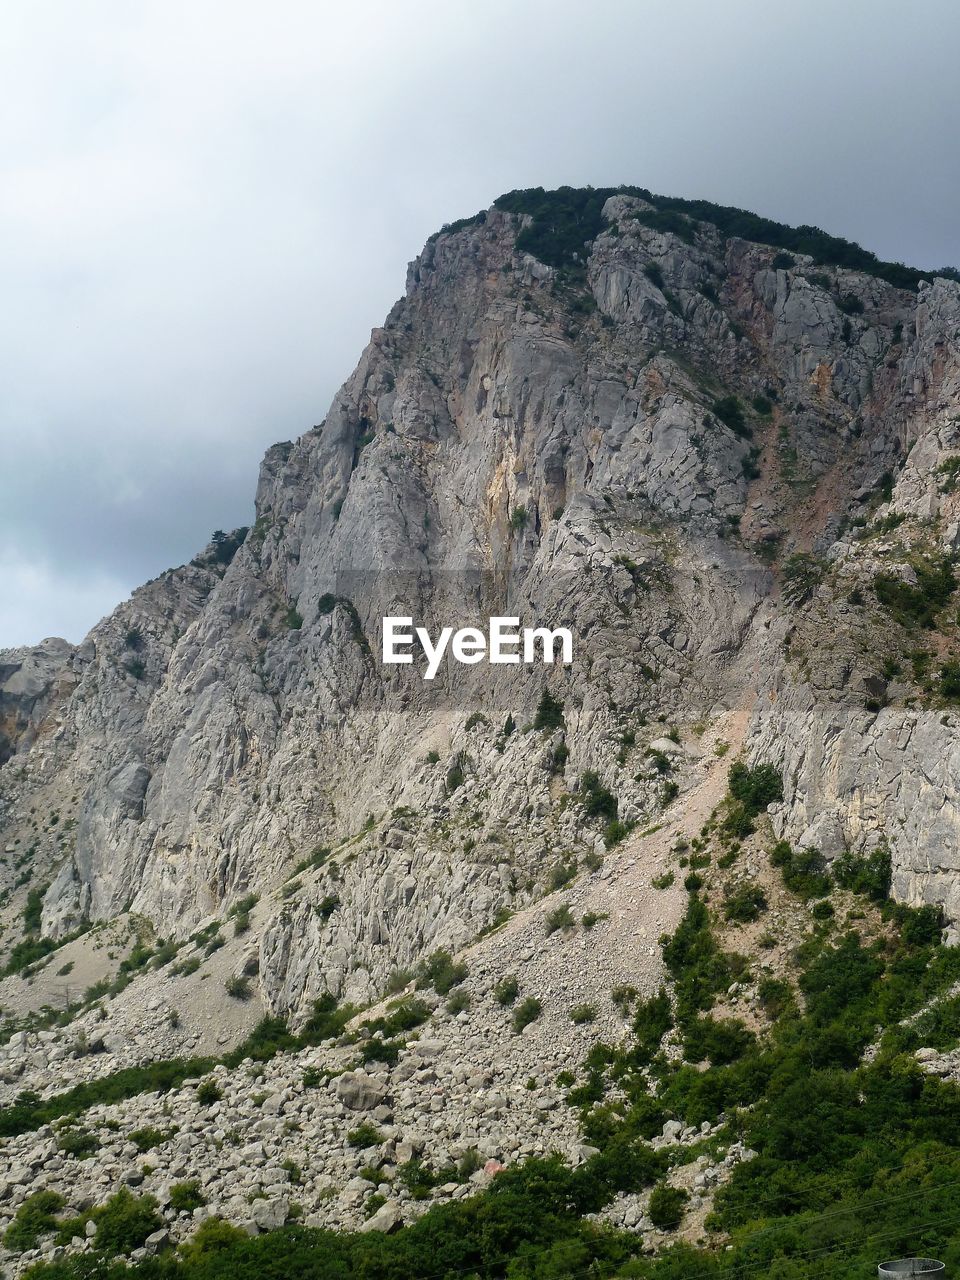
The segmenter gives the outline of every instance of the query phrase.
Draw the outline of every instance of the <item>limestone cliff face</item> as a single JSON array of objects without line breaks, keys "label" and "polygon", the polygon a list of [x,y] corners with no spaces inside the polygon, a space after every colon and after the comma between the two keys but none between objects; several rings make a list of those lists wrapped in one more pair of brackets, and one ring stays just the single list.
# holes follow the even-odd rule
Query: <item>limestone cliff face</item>
[{"label": "limestone cliff face", "polygon": [[70,683],[66,671],[74,650],[66,641],[51,638],[36,646],[0,652],[0,764],[5,763],[15,751],[28,749],[35,741],[38,729],[44,722],[52,704],[65,690],[60,683],[65,680],[68,688]]},{"label": "limestone cliff face", "polygon": [[[773,816],[785,835],[835,851],[885,839],[893,851],[896,893],[911,901],[936,900],[960,917],[957,723],[936,680],[954,644],[946,622],[929,629],[928,688],[882,672],[893,647],[905,654],[914,641],[874,594],[876,573],[913,574],[912,561],[954,547],[960,515],[949,481],[960,419],[960,285],[941,278],[910,293],[880,279],[724,235],[708,221],[659,230],[644,199],[619,193],[605,202],[603,226],[571,270],[549,266],[516,246],[524,218],[496,209],[433,240],[410,269],[406,289],[317,429],[268,451],[261,470],[254,524],[232,558],[216,547],[137,592],[75,650],[54,643],[0,659],[0,820],[4,845],[31,853],[49,936],[129,910],[147,917],[162,936],[181,938],[252,891],[270,898],[258,936],[261,986],[274,1009],[296,1009],[321,990],[367,999],[427,948],[463,945],[498,916],[536,895],[559,857],[603,850],[603,825],[581,801],[588,769],[617,800],[620,823],[652,824],[670,797],[648,751],[672,753],[679,786],[699,753],[697,727],[733,706],[754,707],[749,752],[785,769],[785,801]],[[380,618],[403,613],[428,626],[463,625],[499,613],[573,629],[577,651],[571,668],[444,667],[436,682],[379,662]],[[530,730],[545,685],[563,705],[563,724]],[[797,590],[798,564],[812,580]]]}]

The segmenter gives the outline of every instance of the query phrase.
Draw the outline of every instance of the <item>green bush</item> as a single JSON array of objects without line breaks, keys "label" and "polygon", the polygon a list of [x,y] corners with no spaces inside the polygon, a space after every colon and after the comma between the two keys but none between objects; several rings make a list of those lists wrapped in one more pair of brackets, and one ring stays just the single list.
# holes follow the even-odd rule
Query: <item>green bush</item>
[{"label": "green bush", "polygon": [[601,783],[598,773],[589,769],[582,774],[580,781],[580,792],[584,813],[587,818],[601,818],[612,822],[617,819],[618,803],[616,797]]},{"label": "green bush", "polygon": [[628,1012],[630,1007],[637,999],[639,994],[636,988],[628,984],[617,984],[611,990],[611,1000],[624,1016]]},{"label": "green bush", "polygon": [[683,1023],[696,1013],[710,1009],[717,992],[729,986],[733,976],[729,959],[720,949],[710,927],[709,913],[705,903],[697,895],[691,895],[684,917],[674,934],[665,941],[663,948],[664,961],[674,981],[678,1016]]},{"label": "green bush", "polygon": [[662,987],[654,996],[637,1003],[634,1010],[633,1029],[635,1040],[632,1053],[635,1061],[641,1066],[650,1063],[659,1049],[663,1037],[673,1026],[673,1017],[670,999],[666,990]]},{"label": "green bush", "polygon": [[859,298],[852,294],[844,294],[838,300],[837,305],[841,312],[847,316],[864,314],[864,304]]},{"label": "green bush", "polygon": [[200,1082],[196,1089],[196,1096],[198,1101],[203,1105],[211,1105],[221,1100],[223,1096],[222,1090],[214,1079],[209,1078]]},{"label": "green bush", "polygon": [[204,1206],[208,1202],[202,1193],[199,1180],[191,1179],[171,1186],[169,1194],[170,1207],[177,1212],[191,1213],[196,1209]]},{"label": "green bush", "polygon": [[729,395],[713,401],[712,411],[716,417],[733,431],[735,435],[741,438],[748,438],[752,437],[752,431],[746,420],[742,405],[736,395]]},{"label": "green bush", "polygon": [[41,927],[42,908],[43,900],[49,885],[44,885],[29,889],[23,914],[23,925],[26,933],[38,933]]},{"label": "green bush", "polygon": [[129,1252],[141,1246],[149,1235],[163,1226],[163,1221],[157,1212],[157,1202],[151,1195],[135,1196],[126,1188],[122,1188],[108,1199],[106,1203],[93,1211],[91,1216],[97,1228],[93,1241],[95,1249],[109,1256]]},{"label": "green bush", "polygon": [[595,1018],[597,1013],[596,1006],[590,1003],[583,1003],[573,1006],[570,1010],[570,1019],[576,1025],[581,1025],[592,1022]]},{"label": "green bush", "polygon": [[57,1131],[57,1143],[60,1150],[64,1154],[79,1160],[85,1159],[93,1155],[100,1147],[100,1141],[96,1135],[78,1126],[69,1125]]},{"label": "green bush", "polygon": [[615,818],[604,827],[603,835],[604,843],[607,849],[612,849],[629,835],[633,828],[633,824],[622,822]]},{"label": "green bush", "polygon": [[825,562],[808,553],[800,552],[789,556],[783,565],[782,574],[783,582],[782,593],[785,600],[790,604],[799,605],[807,601],[814,593],[823,580],[826,570]]},{"label": "green bush", "polygon": [[729,771],[727,813],[723,823],[723,830],[726,835],[737,839],[744,839],[754,831],[754,821],[770,804],[781,799],[783,795],[782,780],[779,774],[771,764],[761,764],[752,769],[741,762],[736,762]]},{"label": "green bush", "polygon": [[648,1211],[649,1216],[654,1225],[662,1230],[674,1230],[680,1225],[688,1198],[688,1194],[685,1190],[664,1184],[655,1187],[651,1194]]},{"label": "green bush", "polygon": [[12,1252],[19,1253],[36,1247],[41,1236],[56,1230],[59,1224],[56,1215],[66,1204],[65,1198],[59,1193],[49,1190],[42,1190],[29,1195],[18,1208],[14,1218],[3,1237],[5,1247]]},{"label": "green bush", "polygon": [[471,1001],[470,994],[461,988],[453,991],[447,1001],[445,1007],[448,1013],[452,1015],[456,1015],[467,1010],[471,1007]]},{"label": "green bush", "polygon": [[514,1033],[520,1033],[528,1025],[539,1018],[542,1011],[542,1003],[535,997],[527,997],[515,1007],[512,1023]]},{"label": "green bush", "polygon": [[356,1128],[348,1133],[347,1138],[348,1144],[355,1149],[365,1149],[379,1144],[384,1139],[381,1131],[368,1122],[363,1122]]},{"label": "green bush", "polygon": [[886,901],[889,896],[892,870],[890,852],[886,847],[881,847],[865,856],[858,856],[847,850],[833,861],[832,873],[838,885],[857,894],[863,895],[878,903]]},{"label": "green bush", "polygon": [[577,873],[578,865],[575,857],[571,857],[569,861],[565,862],[561,859],[554,866],[549,873],[547,881],[547,889],[552,892],[559,890],[565,887],[573,880]]},{"label": "green bush", "polygon": [[368,1036],[380,1033],[383,1037],[393,1037],[412,1030],[426,1022],[430,1016],[430,1009],[425,1002],[417,998],[407,997],[393,1004],[389,1013],[377,1018],[365,1021],[361,1027],[361,1032]]},{"label": "green bush", "polygon": [[734,1019],[716,1019],[709,1017],[700,1017],[688,1021],[684,1030],[684,1054],[688,1061],[697,1062],[707,1059],[715,1065],[720,1066],[734,1062],[755,1045],[755,1036],[740,1022]]},{"label": "green bush", "polygon": [[794,850],[787,841],[780,841],[771,849],[770,858],[772,865],[780,868],[785,886],[792,892],[805,899],[823,898],[830,892],[832,881],[826,870],[825,863],[819,852],[813,849]]},{"label": "green bush", "polygon": [[565,728],[565,721],[563,711],[563,704],[550,693],[545,687],[541,695],[535,715],[533,725],[535,730],[553,731]]},{"label": "green bush", "polygon": [[513,1003],[519,993],[519,983],[515,975],[507,975],[493,987],[493,995],[498,1004],[505,1006]]},{"label": "green bush", "polygon": [[644,266],[644,273],[657,289],[663,291],[665,284],[663,273],[660,267],[655,263],[651,262]]},{"label": "green bush", "polygon": [[911,565],[918,581],[913,585],[887,573],[878,573],[874,578],[874,589],[879,601],[901,625],[909,629],[918,628],[934,629],[937,616],[949,601],[957,586],[952,557],[945,556],[938,559],[928,558],[916,558]]},{"label": "green bush", "polygon": [[445,949],[437,949],[420,965],[419,978],[421,985],[432,985],[439,996],[447,996],[454,987],[463,982],[469,974],[468,966],[462,961],[454,961],[449,951]]},{"label": "green bush", "polygon": [[559,930],[575,927],[576,922],[572,914],[569,904],[564,903],[548,914],[545,920],[545,928],[547,937]]},{"label": "green bush", "polygon": [[173,1135],[173,1130],[163,1131],[155,1127],[148,1126],[133,1131],[128,1134],[128,1140],[133,1143],[141,1154],[168,1141]]},{"label": "green bush", "polygon": [[744,885],[729,893],[724,901],[724,915],[727,920],[742,923],[748,923],[756,920],[767,908],[767,901],[763,891],[756,885]]}]

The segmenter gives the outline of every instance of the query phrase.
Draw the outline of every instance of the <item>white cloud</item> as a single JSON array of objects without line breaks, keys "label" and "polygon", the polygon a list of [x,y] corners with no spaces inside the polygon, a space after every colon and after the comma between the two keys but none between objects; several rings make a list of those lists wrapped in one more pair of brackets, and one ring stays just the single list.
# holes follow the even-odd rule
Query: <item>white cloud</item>
[{"label": "white cloud", "polygon": [[[4,477],[0,540],[24,564],[50,563],[91,605],[83,626],[95,622],[105,582],[133,583],[190,556],[214,529],[249,521],[258,459],[266,446],[315,424],[402,287],[406,263],[439,224],[473,212],[513,186],[627,182],[744,205],[787,220],[818,222],[884,253],[934,266],[956,257],[957,179],[941,148],[960,126],[953,62],[960,11],[947,0],[923,0],[909,9],[887,0],[810,0],[803,17],[757,0],[676,0],[668,6],[647,0],[488,0],[482,5],[364,0],[346,7],[288,0],[266,7],[258,0],[31,1],[6,8],[0,66],[5,108],[0,118],[0,454]],[[37,639],[59,607],[38,588],[0,628],[0,645]]]},{"label": "white cloud", "polygon": [[82,578],[75,575],[62,575],[48,563],[27,561],[0,554],[0,580],[4,584],[0,596],[0,634],[12,637],[29,635],[31,643],[54,635],[78,644],[89,628],[91,619],[97,619],[110,611],[130,593],[127,585],[101,572]]}]

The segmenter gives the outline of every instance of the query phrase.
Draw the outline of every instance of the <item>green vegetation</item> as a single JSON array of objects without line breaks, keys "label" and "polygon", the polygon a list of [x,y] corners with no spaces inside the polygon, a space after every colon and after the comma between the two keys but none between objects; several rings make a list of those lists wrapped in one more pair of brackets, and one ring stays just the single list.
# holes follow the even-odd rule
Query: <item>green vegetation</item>
[{"label": "green vegetation", "polygon": [[805,602],[812,596],[823,579],[826,568],[825,563],[813,555],[806,553],[795,553],[786,560],[783,566],[783,597],[790,604],[799,605]]},{"label": "green vegetation", "polygon": [[493,995],[498,1004],[505,1006],[512,1004],[516,999],[519,993],[519,984],[517,978],[513,975],[507,975],[493,987]]},{"label": "green vegetation", "polygon": [[562,857],[551,869],[547,879],[548,891],[553,892],[564,888],[575,878],[578,868],[577,858],[572,856],[565,862]]},{"label": "green vegetation", "polygon": [[891,857],[888,849],[882,846],[865,856],[858,856],[847,851],[834,860],[831,872],[839,886],[866,897],[879,904],[885,903],[889,895],[891,879]]},{"label": "green vegetation", "polygon": [[657,994],[649,999],[637,1002],[634,1012],[633,1027],[635,1042],[632,1052],[632,1059],[636,1066],[644,1066],[650,1063],[659,1049],[663,1037],[673,1026],[673,1017],[670,999],[665,989],[661,988]]},{"label": "green vegetation", "polygon": [[171,1185],[169,1196],[170,1207],[179,1212],[191,1213],[196,1209],[203,1206],[208,1202],[202,1193],[199,1180],[192,1179]]},{"label": "green vegetation", "polygon": [[552,266],[571,273],[582,267],[587,255],[586,247],[605,227],[601,209],[611,191],[603,189],[563,187],[552,193],[539,188],[513,192],[500,197],[494,204],[503,211],[532,215],[532,223],[517,234],[517,248]]},{"label": "green vegetation", "polygon": [[545,930],[548,937],[556,931],[573,928],[576,922],[568,903],[563,903],[548,914],[545,920]]},{"label": "green vegetation", "polygon": [[685,1190],[662,1184],[654,1188],[649,1201],[649,1217],[655,1226],[664,1230],[672,1230],[679,1226],[689,1194]]},{"label": "green vegetation", "polygon": [[[634,1041],[622,1049],[596,1044],[588,1056],[584,1083],[557,1079],[581,1114],[584,1136],[599,1151],[573,1170],[554,1157],[503,1169],[483,1193],[437,1206],[397,1233],[339,1234],[293,1226],[253,1238],[217,1220],[205,1223],[187,1247],[128,1268],[83,1256],[39,1265],[30,1280],[83,1280],[95,1274],[111,1280],[225,1280],[257,1276],[328,1280],[437,1280],[441,1277],[499,1276],[517,1280],[559,1280],[572,1274],[640,1280],[774,1276],[779,1280],[841,1280],[871,1272],[879,1257],[922,1253],[960,1264],[955,1225],[960,1156],[953,1139],[960,1121],[960,1088],[924,1073],[910,1055],[917,1044],[960,1036],[960,998],[946,995],[960,979],[960,950],[941,947],[925,913],[883,904],[887,927],[829,936],[814,927],[797,951],[789,979],[766,979],[758,989],[771,1026],[761,1038],[733,1020],[709,1015],[710,1005],[742,968],[739,959],[722,952],[704,899],[693,893],[683,921],[665,945],[677,1011],[665,990],[638,1006]],[[649,1214],[662,1231],[677,1227],[686,1206],[684,1193],[666,1183],[671,1151],[654,1152],[647,1144],[670,1115],[692,1125],[724,1119],[723,1141],[739,1138],[758,1154],[733,1168],[729,1180],[718,1189],[706,1233],[730,1248],[680,1246],[646,1258],[637,1235],[612,1231],[589,1219],[618,1193],[653,1187]],[[469,1177],[477,1157],[460,1169],[433,1169],[417,1159],[397,1169],[397,1180],[418,1200],[441,1181]],[[843,873],[873,915],[882,864],[855,858]],[[658,1047],[675,1020],[688,1053],[707,1051],[699,1066],[667,1058]],[[94,1248],[107,1254],[143,1238],[143,1223],[108,1242],[98,1230]],[[138,1222],[152,1207],[123,1191],[119,1222]],[[57,1200],[36,1208],[42,1231],[56,1229]],[[540,1013],[539,1003],[523,1001],[523,1023]],[[880,1048],[865,1061],[864,1050],[877,1040]],[[375,1130],[357,1141],[375,1145]]]},{"label": "green vegetation", "polygon": [[79,1160],[83,1160],[94,1154],[100,1148],[100,1142],[97,1136],[82,1128],[69,1123],[57,1131],[57,1145],[62,1153]]},{"label": "green vegetation", "polygon": [[225,982],[225,991],[231,998],[243,1001],[249,1000],[253,994],[249,978],[242,975],[233,975]]},{"label": "green vegetation", "polygon": [[145,1127],[131,1132],[128,1136],[128,1140],[135,1144],[139,1152],[143,1153],[168,1141],[173,1136],[174,1130],[163,1131],[153,1127]]},{"label": "green vegetation", "polygon": [[23,914],[24,932],[29,933],[38,933],[41,927],[42,904],[49,885],[45,885],[33,888],[28,891],[27,899]]},{"label": "green vegetation", "polygon": [[780,868],[785,886],[800,897],[807,899],[823,898],[830,892],[831,882],[822,857],[816,849],[794,849],[785,841],[780,841],[771,849],[770,860],[773,865]]},{"label": "green vegetation", "polygon": [[729,771],[729,792],[726,815],[723,822],[723,830],[728,836],[743,839],[753,832],[756,819],[770,804],[783,798],[782,778],[772,765],[762,764],[750,769],[743,762],[736,762]]},{"label": "green vegetation", "polygon": [[212,1068],[214,1060],[205,1059],[177,1059],[152,1063],[142,1067],[127,1068],[97,1080],[77,1085],[67,1091],[42,1100],[35,1093],[23,1092],[17,1096],[12,1106],[0,1109],[0,1137],[8,1137],[34,1130],[61,1117],[76,1115],[94,1105],[114,1103],[144,1092],[165,1092],[181,1086],[186,1079],[197,1076]]},{"label": "green vegetation", "polygon": [[434,952],[421,964],[418,975],[420,986],[432,985],[439,996],[448,996],[453,987],[464,981],[470,973],[465,962],[454,961],[449,951],[441,948]]},{"label": "green vegetation", "polygon": [[445,1006],[446,1011],[452,1015],[456,1015],[467,1010],[471,1007],[471,998],[469,993],[461,987],[453,991],[447,1000]]},{"label": "green vegetation", "polygon": [[533,729],[552,731],[564,728],[563,703],[557,699],[545,688],[542,692],[533,723]]},{"label": "green vegetation", "polygon": [[528,1025],[538,1018],[542,1011],[542,1003],[535,997],[527,997],[515,1007],[512,1023],[514,1033],[520,1033]]},{"label": "green vegetation", "polygon": [[957,586],[952,557],[944,556],[939,558],[916,558],[911,565],[916,577],[916,585],[887,573],[877,573],[872,584],[879,601],[901,625],[908,629],[920,628],[933,629],[936,625],[937,616],[947,603]]},{"label": "green vegetation", "polygon": [[[30,1280],[244,1280],[259,1277],[310,1280],[472,1280],[562,1280],[571,1275],[607,1280],[722,1280],[766,1276],[782,1280],[840,1280],[873,1273],[879,1257],[923,1252],[960,1266],[960,1239],[956,1234],[956,1187],[960,1182],[960,1087],[924,1071],[913,1056],[918,1047],[953,1048],[960,1040],[960,949],[941,946],[939,913],[889,902],[890,860],[887,849],[837,858],[830,877],[816,853],[780,843],[770,852],[789,892],[824,906],[787,957],[777,976],[725,948],[719,928],[762,907],[753,885],[717,895],[719,860],[709,831],[693,843],[690,893],[682,921],[662,943],[670,985],[642,1000],[635,988],[617,986],[610,997],[622,1012],[633,1010],[632,1033],[623,1045],[593,1044],[579,1079],[564,1071],[556,1078],[596,1153],[573,1169],[554,1158],[509,1166],[480,1193],[435,1206],[397,1233],[335,1233],[293,1225],[254,1238],[216,1219],[204,1223],[188,1245],[128,1266],[110,1258],[137,1247],[158,1222],[154,1202],[125,1190],[88,1215],[97,1226],[91,1253],[38,1264]],[[638,1235],[613,1230],[591,1218],[617,1194],[651,1190],[649,1216],[665,1232],[680,1225],[688,1201],[670,1171],[702,1151],[719,1152],[736,1139],[754,1151],[717,1190],[702,1249],[679,1244],[657,1256],[644,1256]],[[782,789],[775,769],[733,766],[728,809],[711,830],[727,848],[729,811],[750,823]],[[59,1218],[65,1202],[41,1191],[20,1208],[5,1237],[9,1248],[31,1248],[47,1233],[84,1234]],[[482,1159],[473,1149],[454,1167],[433,1168],[418,1158],[398,1167],[395,1181],[419,1202],[438,1185],[468,1179]],[[718,1133],[693,1147],[650,1148],[667,1118],[721,1126]],[[766,1022],[755,1032],[730,1015],[726,1000],[732,983],[754,981]],[[518,1002],[519,983],[509,975],[492,992],[501,1005],[514,1005],[513,1028],[519,1032],[543,1011],[534,996]],[[247,1044],[267,1054],[304,1043],[279,1020],[265,1020]],[[359,1034],[400,1035],[419,1015],[416,1001],[402,1001]],[[345,1013],[331,999],[319,1002],[303,1036],[343,1028]],[[424,967],[424,980],[445,982],[455,961],[436,951]],[[358,1151],[381,1143],[381,1132],[365,1122],[346,1137]],[[177,1206],[187,1213],[200,1189],[190,1182],[177,1189]],[[849,899],[832,893],[857,894],[857,911],[841,924]],[[586,1023],[588,1006],[574,1006],[569,1018]],[[144,1130],[143,1141],[155,1146],[156,1133]]]},{"label": "green vegetation", "polygon": [[932,280],[937,273],[958,280],[960,274],[948,267],[938,272],[918,270],[896,263],[881,262],[876,255],[851,242],[805,224],[795,228],[735,207],[718,205],[708,201],[656,195],[643,187],[625,186],[614,188],[560,188],[551,192],[539,187],[513,191],[498,198],[494,206],[506,212],[531,215],[532,223],[517,236],[517,247],[552,266],[569,270],[584,260],[586,245],[606,229],[601,210],[608,197],[619,194],[635,196],[654,206],[652,212],[639,214],[637,220],[658,230],[669,231],[690,242],[699,221],[713,224],[725,238],[740,238],[768,245],[782,252],[773,259],[776,267],[795,265],[785,261],[791,252],[810,256],[816,264],[842,267],[878,277],[899,288],[916,290],[920,282]]},{"label": "green vegetation", "polygon": [[644,273],[657,289],[663,291],[665,283],[661,268],[655,263],[648,263],[644,268]]},{"label": "green vegetation", "polygon": [[751,438],[752,430],[747,422],[741,403],[735,395],[729,395],[713,401],[712,408],[714,415],[734,432],[739,438]]},{"label": "green vegetation", "polygon": [[22,1252],[36,1247],[41,1236],[55,1230],[59,1225],[56,1215],[66,1204],[64,1197],[55,1191],[41,1190],[27,1197],[17,1210],[13,1221],[4,1234],[3,1241],[6,1248],[13,1252]]},{"label": "green vegetation", "polygon": [[748,923],[757,919],[761,913],[767,909],[767,903],[764,893],[758,886],[750,885],[743,885],[727,895],[724,901],[724,915],[727,920],[742,923]]},{"label": "green vegetation", "polygon": [[611,822],[616,820],[618,811],[618,800],[601,782],[599,775],[595,771],[589,770],[583,773],[580,780],[581,800],[586,818],[601,818]]},{"label": "green vegetation", "polygon": [[223,1094],[221,1088],[213,1078],[207,1078],[200,1082],[196,1088],[196,1095],[198,1102],[205,1106],[213,1104],[222,1100]]},{"label": "green vegetation", "polygon": [[576,1025],[581,1025],[592,1022],[595,1018],[597,1013],[596,1006],[591,1003],[585,1002],[572,1007],[569,1014],[571,1021]]},{"label": "green vegetation", "polygon": [[[186,1080],[206,1076],[218,1063],[217,1058],[201,1058],[161,1060],[138,1067],[124,1069],[43,1099],[28,1091],[18,1095],[11,1106],[0,1108],[0,1138],[32,1131],[61,1118],[78,1116],[93,1105],[114,1103],[148,1092],[165,1092],[182,1086]],[[279,1053],[318,1044],[341,1035],[356,1011],[351,1005],[338,1006],[334,997],[327,995],[314,1002],[311,1014],[297,1037],[293,1035],[282,1018],[264,1018],[242,1043],[218,1061],[233,1069],[247,1058],[265,1062]]]},{"label": "green vegetation", "polygon": [[483,225],[486,221],[487,213],[483,210],[473,215],[459,219],[449,223],[444,223],[439,231],[433,233],[428,239],[427,244],[434,243],[442,236],[446,236],[467,228]]},{"label": "green vegetation", "polygon": [[94,1210],[90,1216],[97,1226],[93,1242],[96,1250],[108,1256],[129,1252],[142,1246],[147,1237],[165,1224],[157,1212],[157,1203],[152,1196],[134,1196],[126,1187],[117,1192],[102,1206]]},{"label": "green vegetation", "polygon": [[347,1141],[350,1146],[356,1149],[363,1149],[377,1145],[383,1140],[383,1136],[379,1129],[368,1122],[363,1122],[355,1129],[349,1132],[347,1136]]}]

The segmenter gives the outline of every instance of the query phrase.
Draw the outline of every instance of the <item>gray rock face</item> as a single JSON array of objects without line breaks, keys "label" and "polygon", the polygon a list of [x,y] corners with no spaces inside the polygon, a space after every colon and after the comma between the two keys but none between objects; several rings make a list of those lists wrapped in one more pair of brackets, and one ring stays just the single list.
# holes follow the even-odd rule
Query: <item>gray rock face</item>
[{"label": "gray rock face", "polygon": [[[781,832],[834,853],[888,842],[898,897],[942,903],[959,917],[956,717],[904,687],[877,712],[866,709],[884,664],[864,635],[889,636],[890,618],[847,603],[855,587],[868,594],[879,565],[904,564],[923,538],[945,548],[960,544],[958,498],[942,481],[960,419],[960,285],[941,279],[912,295],[876,279],[802,258],[784,270],[770,247],[724,237],[706,222],[688,239],[643,225],[643,201],[614,196],[580,277],[566,277],[516,249],[517,220],[501,212],[432,241],[410,268],[406,290],[317,428],[267,452],[256,493],[256,521],[233,557],[217,546],[138,591],[75,650],[59,642],[0,656],[0,839],[15,852],[31,850],[35,884],[45,887],[41,931],[54,939],[127,910],[178,943],[253,893],[261,898],[246,960],[269,1009],[304,1016],[320,994],[367,1001],[430,950],[462,947],[487,925],[538,896],[560,854],[592,859],[605,847],[603,827],[579,804],[579,779],[589,769],[615,797],[621,824],[656,822],[665,783],[646,751],[665,757],[681,792],[697,759],[693,735],[678,752],[667,729],[706,724],[724,710],[753,706],[749,753],[784,768],[785,804],[773,815]],[[502,614],[574,631],[572,668],[462,666],[448,661],[432,683],[411,667],[383,667],[379,655],[381,618],[408,614],[433,631]],[[782,595],[784,565],[799,551],[823,563],[819,588],[802,599]],[[840,532],[842,521],[901,515],[898,549]],[[563,703],[563,725],[529,731],[545,685]],[[10,898],[11,919],[23,911],[24,888]]]},{"label": "gray rock face", "polygon": [[51,637],[34,647],[0,651],[0,766],[19,748],[28,748],[35,741],[37,730],[58,698],[68,693],[73,683],[68,670],[74,647],[63,640]]}]

